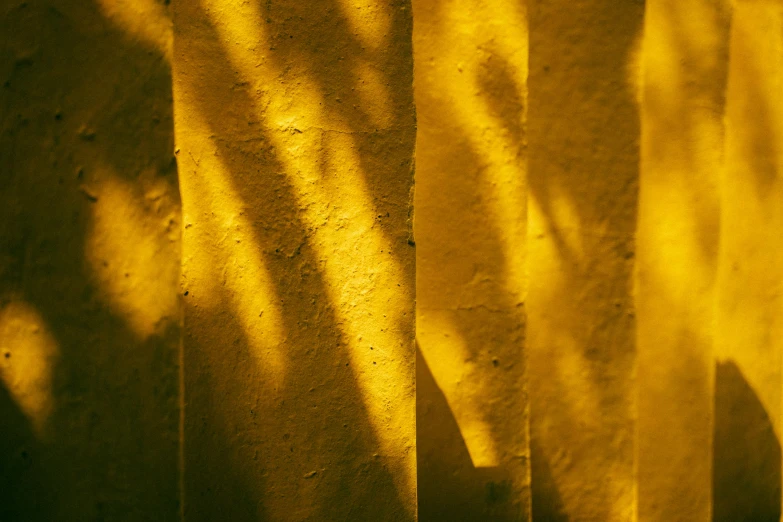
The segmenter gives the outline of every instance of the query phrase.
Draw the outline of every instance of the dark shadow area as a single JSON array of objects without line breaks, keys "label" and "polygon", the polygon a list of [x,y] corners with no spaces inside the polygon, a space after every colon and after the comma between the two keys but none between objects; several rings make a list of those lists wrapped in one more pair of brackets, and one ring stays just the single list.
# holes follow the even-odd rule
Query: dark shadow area
[{"label": "dark shadow area", "polygon": [[[192,107],[210,126],[213,150],[182,150],[195,155],[182,171],[182,189],[200,184],[199,155],[216,154],[229,173],[226,180],[245,206],[240,210],[252,227],[247,233],[273,282],[272,293],[281,313],[286,342],[281,347],[287,369],[285,380],[278,387],[251,350],[244,324],[232,313],[231,288],[225,285],[211,310],[185,303],[185,383],[187,407],[185,421],[185,517],[195,520],[279,520],[282,512],[290,520],[410,520],[405,508],[411,499],[400,499],[363,403],[355,372],[372,370],[353,368],[338,313],[345,304],[332,302],[323,262],[312,226],[305,221],[298,194],[289,177],[301,174],[282,161],[271,134],[286,131],[288,143],[295,147],[298,136],[321,135],[321,148],[304,152],[320,158],[323,180],[336,174],[329,165],[328,133],[353,133],[361,170],[371,194],[377,226],[393,245],[392,253],[405,271],[398,285],[413,286],[413,250],[409,244],[409,209],[407,203],[411,187],[414,126],[410,88],[410,14],[407,2],[393,2],[387,7],[392,21],[387,40],[374,54],[364,50],[344,18],[337,1],[325,0],[313,4],[294,1],[257,2],[259,18],[267,22],[268,40],[258,44],[265,49],[263,66],[282,73],[273,89],[296,89],[298,73],[313,83],[322,99],[330,128],[280,129],[267,120],[267,94],[256,90],[257,78],[246,78],[231,65],[229,42],[223,40],[204,9],[185,1],[176,6],[175,54],[183,60],[177,64],[177,79],[195,102]],[[375,129],[368,120],[356,92],[355,61],[368,58],[390,87],[392,123],[385,129]],[[185,208],[194,207],[193,228],[185,233],[185,245],[211,244],[213,239],[203,235],[210,225],[208,203],[184,201]],[[335,217],[355,201],[332,201]],[[397,328],[412,335],[413,313]],[[191,297],[197,297],[198,287],[188,289]]]},{"label": "dark shadow area", "polygon": [[767,71],[763,69],[764,62],[755,54],[759,51],[753,47],[753,36],[747,33],[750,29],[744,24],[733,23],[731,29],[730,63],[727,71],[728,81],[727,94],[728,102],[726,135],[736,141],[736,151],[732,151],[746,161],[750,167],[741,173],[751,176],[756,195],[759,201],[766,202],[778,193],[777,187],[779,180],[778,162],[781,137],[778,124],[773,120],[779,100],[765,83],[770,82]]},{"label": "dark shadow area", "polygon": [[[178,264],[179,227],[177,177],[173,156],[171,78],[168,64],[160,52],[130,36],[108,21],[93,2],[3,0],[0,4],[0,190],[0,308],[22,301],[37,311],[58,349],[52,372],[53,411],[42,435],[38,438],[6,392],[0,386],[0,510],[7,510],[0,519],[30,522],[58,520],[176,520],[178,512],[178,396],[177,351],[180,337],[176,314],[162,318],[149,335],[140,336],[122,312],[107,303],[96,269],[87,261],[93,230],[93,210],[104,196],[100,189],[105,182],[120,181],[144,201],[144,226],[171,250],[170,263]],[[123,262],[123,251],[102,263],[108,271]],[[153,185],[160,189],[156,200],[146,199],[145,189]],[[128,266],[126,278],[139,278],[139,266]],[[128,254],[139,246],[127,243]]]},{"label": "dark shadow area", "polygon": [[41,462],[42,452],[28,421],[0,380],[0,447],[0,519],[4,522],[47,521],[52,519],[51,488],[46,471]]},{"label": "dark shadow area", "polygon": [[759,399],[734,362],[716,362],[714,407],[713,486],[713,522],[777,522],[781,515],[781,448],[770,419]]},{"label": "dark shadow area", "polygon": [[510,497],[513,489],[508,471],[498,467],[490,468],[475,468],[472,462],[458,425],[444,396],[438,387],[423,357],[417,351],[417,421],[417,443],[419,518],[420,522],[460,521],[471,522],[513,520],[509,512]]},{"label": "dark shadow area", "polygon": [[568,522],[569,518],[565,510],[550,469],[548,464],[548,460],[539,446],[537,441],[534,437],[530,442],[531,462],[531,478],[537,482],[533,487],[533,510],[535,522]]},{"label": "dark shadow area", "polygon": [[509,144],[517,147],[520,175],[524,175],[524,171],[526,156],[524,148],[526,137],[525,121],[526,111],[524,96],[527,90],[527,85],[519,83],[517,79],[513,77],[513,71],[521,66],[515,64],[505,57],[500,49],[495,49],[491,44],[481,49],[491,54],[491,58],[481,64],[476,79],[476,83],[480,88],[490,115],[503,130]]},{"label": "dark shadow area", "polygon": [[[356,8],[339,0],[317,0],[308,4],[293,0],[269,1],[256,0],[260,16],[268,24],[270,52],[266,56],[271,66],[287,73],[279,79],[283,86],[293,87],[297,70],[314,80],[315,94],[323,100],[324,119],[331,127],[317,130],[353,133],[356,137],[356,155],[377,215],[390,217],[379,223],[380,230],[395,246],[401,234],[408,234],[411,191],[413,180],[413,145],[416,131],[412,79],[412,21],[410,0],[386,0],[364,8],[377,10],[379,19],[388,19],[388,30],[375,35],[374,48],[369,48],[346,18],[344,11]],[[374,84],[381,87],[388,98],[383,107],[388,119],[382,126],[372,120],[366,99],[359,94],[365,84]],[[412,281],[414,276],[412,253],[408,250],[394,252],[406,272],[405,281]],[[363,73],[363,65],[368,63],[381,80],[375,82],[372,76]],[[262,132],[276,132],[272,128],[262,122]],[[375,19],[371,17],[360,23],[373,25]],[[334,174],[324,166],[323,177]]]},{"label": "dark shadow area", "polygon": [[[524,221],[525,207],[524,98],[523,61],[518,58],[525,41],[509,42],[508,25],[500,29],[505,46],[488,35],[499,28],[484,24],[481,17],[469,23],[475,34],[458,36],[460,17],[446,11],[452,7],[467,12],[468,7],[423,1],[415,7],[416,34],[417,172],[416,194],[417,290],[419,353],[417,357],[417,434],[420,522],[527,520],[530,508],[527,427],[527,393],[524,373],[525,315],[521,285],[509,268],[525,259],[510,259],[525,241],[524,222],[500,223],[496,217],[515,213]],[[477,54],[468,56],[462,68],[449,70],[440,50],[450,44]],[[480,440],[463,437],[466,421],[487,427]],[[433,374],[458,379],[458,386],[447,390],[448,400],[433,378]],[[476,447],[476,463],[491,459],[492,467],[477,467],[467,448],[466,439]],[[524,38],[524,27],[519,28],[519,39]],[[506,13],[513,21],[519,14]]]},{"label": "dark shadow area", "polygon": [[[659,55],[655,57],[657,68],[663,63],[669,71],[655,71],[662,76],[646,76],[642,81],[643,96],[644,132],[651,137],[645,143],[645,161],[651,161],[647,182],[655,190],[654,185],[668,184],[679,189],[679,168],[701,176],[705,185],[714,191],[719,182],[718,176],[709,172],[702,173],[706,162],[715,165],[719,164],[725,130],[721,124],[726,105],[726,90],[729,71],[729,47],[731,20],[731,10],[726,2],[701,2],[704,20],[698,27],[703,34],[718,43],[707,49],[691,26],[694,6],[668,0],[652,9],[654,15],[648,14],[656,25],[647,29],[655,33],[656,41],[664,40],[672,47],[667,51],[656,49]],[[721,223],[712,196],[706,198],[701,190],[695,188],[688,196],[691,203],[687,208],[694,223],[693,236],[705,258],[717,265],[717,249]],[[707,121],[716,129],[716,134],[706,133],[704,125]],[[670,204],[666,196],[652,203],[658,205]],[[666,169],[657,166],[667,161]]]}]

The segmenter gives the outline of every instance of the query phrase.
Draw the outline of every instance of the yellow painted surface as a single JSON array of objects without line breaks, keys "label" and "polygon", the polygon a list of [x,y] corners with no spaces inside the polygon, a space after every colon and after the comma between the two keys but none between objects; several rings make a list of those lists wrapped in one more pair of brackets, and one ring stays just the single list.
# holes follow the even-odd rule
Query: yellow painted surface
[{"label": "yellow painted surface", "polygon": [[642,147],[637,239],[636,287],[638,371],[638,425],[637,429],[638,519],[642,522],[709,521],[711,517],[714,361],[713,356],[716,337],[715,291],[720,229],[719,186],[723,164],[723,114],[727,72],[730,12],[727,3],[702,0],[674,1],[660,0],[647,3],[643,50]]},{"label": "yellow painted surface", "polygon": [[783,4],[778,0],[527,0],[173,0],[18,0],[2,0],[0,15],[0,521],[140,520],[694,522],[776,521],[781,517],[783,401],[783,184]]},{"label": "yellow painted surface", "polygon": [[781,488],[781,373],[783,362],[782,277],[783,253],[780,231],[783,226],[783,189],[780,170],[783,157],[783,107],[780,97],[783,87],[783,68],[779,60],[783,53],[783,6],[778,2],[736,2],[733,6],[730,41],[725,116],[724,166],[720,184],[721,230],[716,287],[715,376],[713,466],[713,520],[717,522],[740,520],[777,520],[780,516]]},{"label": "yellow painted surface", "polygon": [[177,149],[183,205],[183,281],[185,328],[184,516],[189,520],[416,520],[413,239],[411,233],[414,127],[409,3],[388,1],[253,2],[206,0],[175,3],[174,81]]},{"label": "yellow painted surface", "polygon": [[526,10],[518,1],[471,2],[415,0],[414,7],[415,94],[417,118],[415,213],[418,365],[418,414],[419,514],[422,521],[461,520],[529,520],[530,509],[527,393],[525,382],[524,327],[526,215],[526,178],[524,122],[527,58]]},{"label": "yellow painted surface", "polygon": [[572,1],[530,1],[529,14],[530,48],[528,94],[529,194],[528,266],[529,290],[527,303],[532,469],[533,519],[559,521],[631,521],[634,504],[633,444],[635,347],[632,286],[639,152],[639,119],[633,68],[642,28],[643,6],[637,2]]},{"label": "yellow painted surface", "polygon": [[[0,520],[30,522],[106,520],[175,520],[178,513],[178,384],[177,357],[179,345],[179,198],[173,152],[171,81],[165,46],[171,42],[171,28],[165,4],[157,2],[29,1],[0,1],[0,318]],[[144,34],[127,29],[130,23]],[[154,23],[149,9],[157,13]]]},{"label": "yellow painted surface", "polygon": [[58,350],[57,342],[52,336],[42,318],[35,309],[25,303],[12,301],[3,307],[0,317],[0,351],[0,378],[4,387],[30,423],[39,439],[46,439],[47,422],[52,412],[54,400],[52,386],[52,368],[57,364]]}]

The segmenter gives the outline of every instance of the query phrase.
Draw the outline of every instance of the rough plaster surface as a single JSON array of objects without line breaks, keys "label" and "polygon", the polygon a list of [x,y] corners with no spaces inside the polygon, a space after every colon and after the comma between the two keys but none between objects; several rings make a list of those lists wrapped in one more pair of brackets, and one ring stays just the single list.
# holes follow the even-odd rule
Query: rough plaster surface
[{"label": "rough plaster surface", "polygon": [[519,2],[465,2],[416,0],[414,6],[415,94],[418,120],[416,158],[415,232],[417,244],[417,337],[419,352],[417,375],[419,511],[421,521],[464,520],[529,521],[530,499],[524,313],[526,220],[526,182],[524,144],[525,83],[527,70],[527,37],[525,9]]},{"label": "rough plaster surface", "polygon": [[[178,414],[177,387],[179,236],[179,205],[173,149],[171,82],[164,49],[152,44],[171,38],[163,3],[139,2],[108,16],[94,1],[0,1],[0,310],[0,520],[30,522],[60,520],[176,520],[178,511],[177,476]],[[120,15],[141,16],[147,7],[158,10],[159,18],[146,17],[147,39],[128,32]]]},{"label": "rough plaster surface", "polygon": [[638,515],[639,522],[711,521],[714,361],[713,357],[716,335],[715,288],[720,228],[719,191],[723,157],[724,112],[728,56],[730,14],[727,3],[698,0],[680,1],[660,1],[647,3],[643,55],[643,86],[641,100],[642,132],[636,270],[638,401],[637,451]]},{"label": "rough plaster surface", "polygon": [[783,69],[778,58],[783,51],[783,6],[775,2],[742,3],[733,6],[729,46],[725,116],[724,168],[720,179],[721,233],[716,280],[716,326],[712,483],[713,487],[712,520],[716,522],[739,520],[779,520],[781,512],[781,402],[783,359],[783,323],[780,318],[782,281],[778,272],[783,260],[783,249],[778,237],[783,223],[783,198],[780,175],[783,110],[779,100],[783,81]]},{"label": "rough plaster surface", "polygon": [[176,137],[183,205],[183,292],[185,296],[185,355],[184,500],[186,520],[416,520],[414,342],[414,242],[410,231],[415,121],[412,94],[411,16],[408,2],[186,1],[175,2],[174,75]]},{"label": "rough plaster surface", "polygon": [[[554,521],[778,521],[781,513],[781,262],[780,109],[783,9],[778,2],[636,1],[431,1],[397,2],[176,0],[176,46],[166,3],[158,0],[3,0],[0,8],[0,521],[113,520],[529,520]],[[414,133],[412,63],[418,112],[415,242],[411,209]],[[177,145],[173,144],[170,63],[175,66]],[[420,344],[414,385],[413,315]],[[185,218],[180,218],[176,161],[180,169]],[[414,255],[419,309],[414,312]]]},{"label": "rough plaster surface", "polygon": [[639,120],[633,72],[634,53],[642,32],[643,3],[592,0],[573,2],[537,0],[529,4],[530,59],[528,85],[529,187],[528,274],[530,283],[527,304],[533,507],[533,520],[572,521],[631,521],[634,508],[634,376],[635,348],[632,279],[639,159]]}]

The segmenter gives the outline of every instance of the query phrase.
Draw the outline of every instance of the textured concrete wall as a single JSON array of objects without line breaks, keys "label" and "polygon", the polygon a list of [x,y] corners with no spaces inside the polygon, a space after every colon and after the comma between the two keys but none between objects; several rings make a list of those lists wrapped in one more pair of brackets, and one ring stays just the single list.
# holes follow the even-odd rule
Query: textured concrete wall
[{"label": "textured concrete wall", "polygon": [[414,130],[410,5],[404,1],[340,2],[339,1],[175,1],[174,76],[176,138],[183,206],[183,290],[185,302],[185,353],[184,502],[186,520],[412,520],[416,519],[414,288],[414,250],[411,229]]},{"label": "textured concrete wall", "polygon": [[783,223],[783,198],[780,169],[783,151],[783,106],[780,101],[783,84],[783,69],[780,58],[783,54],[783,5],[778,2],[736,2],[733,7],[730,35],[725,114],[724,167],[721,172],[720,203],[721,237],[716,278],[716,325],[712,483],[713,487],[712,520],[719,522],[738,520],[779,520],[781,512],[781,402],[783,359],[783,326],[780,315],[783,286],[780,269],[783,264],[783,250],[779,232]]},{"label": "textured concrete wall", "polygon": [[[401,520],[694,521],[779,520],[781,511],[781,422],[783,394],[781,200],[783,4],[776,0],[519,1],[393,0],[175,0],[173,27],[165,0],[2,0],[0,12],[0,520]],[[414,142],[418,185],[413,195]]]},{"label": "textured concrete wall", "polygon": [[178,511],[178,395],[177,354],[179,338],[178,284],[180,223],[176,171],[173,154],[171,81],[166,53],[171,34],[165,6],[156,2],[0,1],[0,301],[0,521],[102,520],[176,520]]},{"label": "textured concrete wall", "polygon": [[516,0],[497,2],[416,0],[414,4],[415,93],[418,119],[416,157],[415,233],[417,246],[418,419],[419,511],[421,521],[464,520],[529,521],[530,501],[527,394],[525,381],[524,322],[526,215],[526,182],[524,144],[525,85],[527,70],[527,31],[524,5]]},{"label": "textured concrete wall", "polygon": [[631,520],[634,507],[634,377],[635,349],[632,286],[635,223],[637,207],[640,121],[636,99],[634,61],[642,29],[643,5],[637,2],[531,0],[529,12],[530,47],[528,92],[529,192],[528,270],[530,285],[527,304],[533,500],[533,520],[604,521]]},{"label": "textured concrete wall", "polygon": [[726,3],[701,0],[677,1],[658,0],[647,4],[643,61],[641,180],[637,237],[637,263],[638,437],[637,444],[638,516],[640,521],[707,521],[711,519],[714,359],[713,352],[716,336],[715,285],[720,235],[719,189],[723,164],[723,120],[727,72],[730,12]]}]

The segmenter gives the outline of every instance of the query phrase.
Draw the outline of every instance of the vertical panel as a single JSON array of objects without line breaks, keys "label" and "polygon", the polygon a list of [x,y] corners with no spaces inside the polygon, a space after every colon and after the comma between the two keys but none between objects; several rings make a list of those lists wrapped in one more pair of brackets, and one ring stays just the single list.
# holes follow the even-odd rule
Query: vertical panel
[{"label": "vertical panel", "polygon": [[182,175],[183,221],[183,291],[185,295],[185,519],[190,520],[415,520],[415,516],[414,251],[409,224],[414,131],[410,8],[406,1],[285,1],[183,0],[175,4],[175,130]]},{"label": "vertical panel", "polygon": [[524,325],[526,198],[524,123],[527,40],[525,8],[521,0],[491,1],[418,0],[414,2],[415,91],[418,117],[415,232],[417,247],[417,337],[419,345],[418,387],[419,511],[421,521],[460,520],[529,520],[528,413],[525,377]]},{"label": "vertical panel", "polygon": [[635,359],[633,305],[631,297],[637,194],[640,128],[634,81],[634,57],[642,26],[643,4],[635,2],[533,0],[530,5],[530,57],[528,125],[530,149],[529,184],[529,262],[528,337],[530,373],[533,518],[542,520],[595,521],[630,520],[634,504],[633,449],[633,378]]},{"label": "vertical panel", "polygon": [[711,519],[711,491],[715,322],[715,281],[720,223],[718,193],[723,151],[723,114],[727,67],[729,16],[726,3],[707,0],[655,0],[647,3],[645,26],[642,124],[643,128],[637,259],[638,367],[638,519],[644,522],[707,521]]},{"label": "vertical panel", "polygon": [[779,520],[781,511],[781,372],[783,341],[783,322],[780,318],[783,286],[783,245],[779,236],[783,223],[783,189],[780,170],[783,139],[783,109],[780,98],[783,87],[783,69],[779,63],[783,51],[783,6],[778,2],[743,2],[735,2],[732,19],[726,107],[725,167],[720,191],[722,224],[717,285],[715,415],[713,468],[713,520],[717,522],[740,520]]},{"label": "vertical panel", "polygon": [[169,59],[171,32],[167,8],[161,3],[46,0],[31,2],[11,0],[0,3],[0,286],[0,520],[32,522],[59,520],[176,520],[178,511],[177,483],[177,353],[179,345],[179,202],[174,157]]}]

